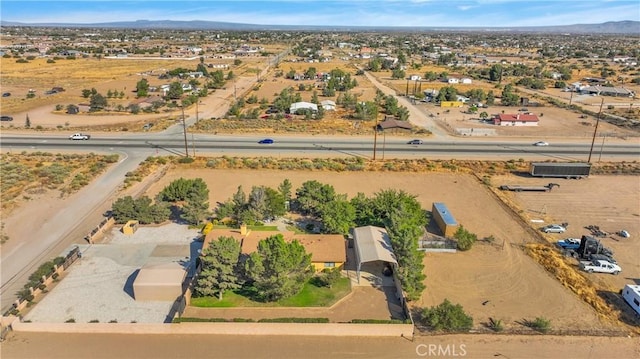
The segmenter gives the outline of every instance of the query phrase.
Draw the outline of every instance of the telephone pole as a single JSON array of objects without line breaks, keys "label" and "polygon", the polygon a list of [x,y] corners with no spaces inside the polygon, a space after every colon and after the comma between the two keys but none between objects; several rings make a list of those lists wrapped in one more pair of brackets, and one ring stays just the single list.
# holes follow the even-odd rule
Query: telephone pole
[{"label": "telephone pole", "polygon": [[599,112],[597,118],[596,126],[595,127],[591,145],[589,154],[588,159],[588,163],[591,163],[591,159],[595,141],[596,136],[600,119],[602,111],[604,100],[604,98],[602,98],[602,99]]},{"label": "telephone pole", "polygon": [[188,143],[187,140],[187,133],[185,117],[184,110],[184,103],[181,107],[182,113],[182,120],[184,137],[185,153],[186,157],[189,157]]}]

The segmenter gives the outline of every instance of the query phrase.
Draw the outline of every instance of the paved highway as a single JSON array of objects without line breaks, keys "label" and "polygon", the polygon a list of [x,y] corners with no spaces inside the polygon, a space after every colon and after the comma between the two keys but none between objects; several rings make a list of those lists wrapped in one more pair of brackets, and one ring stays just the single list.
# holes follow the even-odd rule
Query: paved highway
[{"label": "paved highway", "polygon": [[[531,141],[514,141],[486,140],[473,138],[450,140],[425,140],[422,145],[409,145],[406,138],[377,138],[376,159],[411,158],[422,157],[426,158],[487,159],[507,159],[587,161],[592,143],[587,139],[579,142],[573,141],[553,143],[548,146],[533,146]],[[272,136],[274,143],[269,145],[262,145],[257,142],[264,137],[252,136],[229,136],[194,134],[188,134],[186,146],[190,154],[209,155],[231,154],[236,155],[289,156],[354,156],[366,158],[373,158],[374,139],[363,137],[308,137]],[[144,135],[94,136],[88,141],[71,141],[64,137],[55,135],[37,136],[2,136],[2,146],[4,150],[78,150],[84,152],[110,152],[117,151],[139,156],[144,155],[185,155],[185,144],[184,137],[181,133],[159,134]],[[598,140],[593,149],[592,160],[636,160],[640,158],[640,144],[636,141],[617,141],[609,140],[605,144]]]}]

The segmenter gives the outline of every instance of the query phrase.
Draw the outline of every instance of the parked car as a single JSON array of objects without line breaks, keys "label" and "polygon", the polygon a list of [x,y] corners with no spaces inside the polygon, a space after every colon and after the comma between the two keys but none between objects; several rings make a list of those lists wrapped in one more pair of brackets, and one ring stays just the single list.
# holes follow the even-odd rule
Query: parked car
[{"label": "parked car", "polygon": [[273,144],[274,142],[274,140],[269,138],[265,138],[267,139],[263,139],[258,142],[260,144]]},{"label": "parked car", "polygon": [[88,140],[90,139],[90,135],[81,133],[75,133],[68,138],[71,140]]},{"label": "parked car", "polygon": [[622,230],[618,232],[618,235],[621,237],[626,238],[630,238],[630,233],[626,230]]},{"label": "parked car", "polygon": [[595,272],[604,273],[610,273],[616,275],[621,272],[621,267],[616,264],[611,263],[607,261],[601,260],[594,260],[590,262],[580,262],[579,268],[585,271],[591,273]]},{"label": "parked car", "polygon": [[566,229],[564,226],[556,224],[552,224],[542,228],[542,231],[545,233],[563,233],[567,230]]},{"label": "parked car", "polygon": [[578,249],[582,240],[575,238],[564,238],[566,239],[559,240],[557,243],[558,246],[564,249]]},{"label": "parked car", "polygon": [[419,139],[414,139],[408,142],[407,143],[407,144],[414,145],[419,145],[423,144],[423,141]]},{"label": "parked car", "polygon": [[2,97],[10,97],[11,95],[11,93],[9,92],[4,92],[3,94],[2,92]]},{"label": "parked car", "polygon": [[13,121],[13,117],[9,116],[1,116],[0,119],[0,121]]},{"label": "parked car", "polygon": [[532,144],[535,146],[549,146],[549,143],[544,141],[539,141]]}]

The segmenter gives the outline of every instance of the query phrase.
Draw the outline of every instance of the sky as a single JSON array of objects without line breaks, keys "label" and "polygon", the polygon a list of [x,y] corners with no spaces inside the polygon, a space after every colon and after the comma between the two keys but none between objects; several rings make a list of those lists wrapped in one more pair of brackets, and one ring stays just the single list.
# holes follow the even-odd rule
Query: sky
[{"label": "sky", "polygon": [[430,27],[487,27],[542,26],[601,23],[609,21],[640,20],[640,0],[537,0],[531,1],[517,0],[305,0],[219,1],[215,0],[195,1],[144,0],[140,1],[86,0],[64,1],[0,0],[0,20],[29,23],[92,23],[141,20],[198,20],[267,25],[367,26]]}]

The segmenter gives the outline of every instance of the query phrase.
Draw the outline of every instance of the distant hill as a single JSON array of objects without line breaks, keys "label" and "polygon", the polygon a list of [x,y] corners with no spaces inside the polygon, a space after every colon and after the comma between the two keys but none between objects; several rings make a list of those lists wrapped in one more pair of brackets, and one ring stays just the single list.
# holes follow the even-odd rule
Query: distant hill
[{"label": "distant hill", "polygon": [[640,21],[628,21],[608,22],[597,24],[581,24],[550,26],[508,27],[406,27],[376,26],[322,26],[300,25],[267,25],[205,21],[198,20],[188,21],[162,20],[139,20],[135,21],[96,23],[85,24],[71,23],[28,23],[0,21],[0,26],[51,27],[101,28],[160,29],[189,30],[225,30],[229,31],[260,30],[309,31],[389,31],[397,32],[416,31],[471,31],[547,33],[594,34],[640,34]]}]

